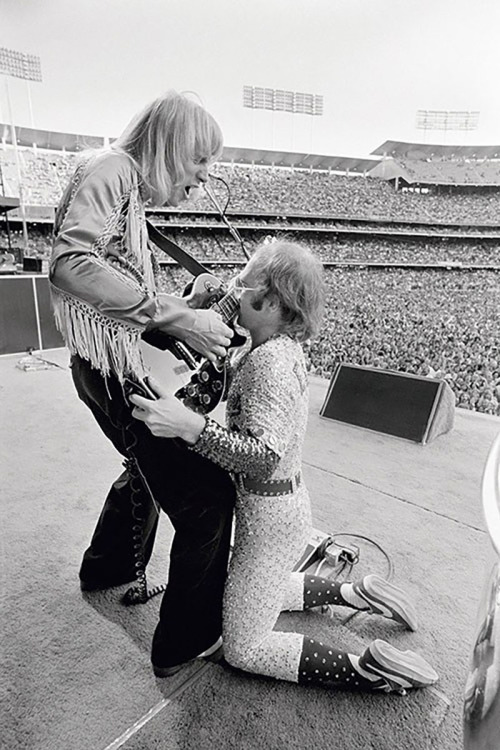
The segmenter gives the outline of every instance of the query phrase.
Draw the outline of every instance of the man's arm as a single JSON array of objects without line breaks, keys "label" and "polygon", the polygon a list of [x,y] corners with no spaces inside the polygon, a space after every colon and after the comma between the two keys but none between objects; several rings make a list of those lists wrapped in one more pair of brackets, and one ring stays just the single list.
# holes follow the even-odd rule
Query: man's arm
[{"label": "man's arm", "polygon": [[109,154],[98,158],[90,167],[64,217],[55,240],[50,272],[51,282],[55,289],[84,302],[112,321],[121,321],[140,330],[158,329],[184,341],[194,349],[212,360],[225,355],[233,331],[223,323],[219,315],[211,310],[195,310],[190,308],[183,299],[173,295],[157,294],[123,272],[124,260],[116,246],[101,247],[112,223],[117,207],[130,192],[133,174],[128,158],[119,154]]},{"label": "man's arm", "polygon": [[248,475],[255,479],[265,480],[272,474],[279,459],[279,455],[259,438],[234,431],[222,426],[212,419],[190,410],[150,377],[148,381],[159,398],[152,400],[133,394],[128,398],[134,406],[133,416],[146,423],[154,436],[167,438],[180,437],[195,451],[227,470]]},{"label": "man's arm", "polygon": [[49,274],[51,283],[55,289],[92,307],[105,318],[122,321],[126,324],[143,329],[156,314],[157,304],[153,290],[148,290],[145,285],[125,274],[113,257],[107,257],[106,246],[118,238],[118,224],[120,208],[130,198],[134,177],[133,167],[126,156],[112,153],[97,156],[88,166],[57,230],[54,242]]}]

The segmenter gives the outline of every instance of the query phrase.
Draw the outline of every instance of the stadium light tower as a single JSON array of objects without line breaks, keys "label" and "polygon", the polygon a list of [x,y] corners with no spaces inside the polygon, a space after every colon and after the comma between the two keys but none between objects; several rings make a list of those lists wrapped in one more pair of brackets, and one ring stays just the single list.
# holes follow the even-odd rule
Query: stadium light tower
[{"label": "stadium light tower", "polygon": [[418,110],[416,114],[416,128],[424,130],[426,135],[428,130],[440,130],[445,132],[452,131],[472,131],[478,129],[479,117],[479,111],[463,111],[441,110]]},{"label": "stadium light tower", "polygon": [[32,128],[33,126],[33,115],[29,82],[31,81],[42,82],[41,66],[40,57],[9,49],[4,47],[0,47],[0,72],[4,77],[11,132],[11,138],[14,149],[19,190],[19,197],[25,250],[28,251],[28,235],[24,205],[21,171],[16,132],[13,117],[8,80],[9,76],[27,81],[28,97]]},{"label": "stadium light tower", "polygon": [[[274,149],[274,112],[284,112],[294,114],[302,114],[311,116],[311,131],[310,136],[312,142],[312,130],[313,116],[323,116],[323,96],[314,94],[253,86],[243,86],[243,107],[255,110],[269,110],[273,112],[273,133],[272,140]],[[293,118],[292,120],[292,149],[293,147]]]}]

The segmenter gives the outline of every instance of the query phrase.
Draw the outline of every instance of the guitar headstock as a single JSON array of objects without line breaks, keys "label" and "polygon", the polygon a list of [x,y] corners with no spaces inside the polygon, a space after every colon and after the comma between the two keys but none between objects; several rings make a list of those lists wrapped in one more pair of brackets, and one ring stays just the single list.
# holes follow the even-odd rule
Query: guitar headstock
[{"label": "guitar headstock", "polygon": [[207,273],[203,273],[193,279],[190,291],[185,297],[188,305],[193,308],[207,308],[212,306],[218,302],[224,295],[224,287],[223,282],[211,274]]}]

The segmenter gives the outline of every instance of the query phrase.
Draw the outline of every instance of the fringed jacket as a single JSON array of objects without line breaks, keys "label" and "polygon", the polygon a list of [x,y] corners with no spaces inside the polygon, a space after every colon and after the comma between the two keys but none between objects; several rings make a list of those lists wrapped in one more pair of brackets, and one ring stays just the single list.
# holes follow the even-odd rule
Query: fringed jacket
[{"label": "fringed jacket", "polygon": [[[155,278],[156,262],[149,246],[139,173],[132,159],[122,152],[102,151],[84,161],[78,166],[63,195],[56,214],[54,243],[50,267],[51,294],[56,323],[71,353],[76,354],[87,360],[105,376],[112,372],[121,380],[128,374],[144,375],[139,343],[143,331],[155,316],[158,306]],[[177,297],[168,297],[177,325],[185,307]]]}]

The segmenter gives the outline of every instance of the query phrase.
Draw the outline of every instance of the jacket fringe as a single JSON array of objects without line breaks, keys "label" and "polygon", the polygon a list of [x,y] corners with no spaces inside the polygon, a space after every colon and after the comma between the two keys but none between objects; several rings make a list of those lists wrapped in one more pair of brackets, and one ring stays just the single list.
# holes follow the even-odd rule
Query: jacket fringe
[{"label": "jacket fringe", "polygon": [[51,295],[56,327],[60,331],[71,354],[76,354],[86,360],[105,377],[112,373],[116,375],[121,383],[127,375],[143,378],[146,373],[139,346],[142,332],[142,328],[126,324],[122,321],[115,321],[102,315],[93,307],[62,292],[51,284]]},{"label": "jacket fringe", "polygon": [[155,292],[155,283],[154,272],[152,264],[152,255],[148,241],[148,235],[145,218],[139,200],[138,188],[136,187],[131,190],[127,215],[125,235],[126,239],[125,245],[131,250],[132,255],[142,272],[143,277],[142,279],[147,289],[151,292]]}]

